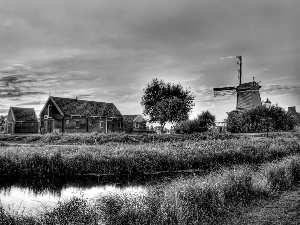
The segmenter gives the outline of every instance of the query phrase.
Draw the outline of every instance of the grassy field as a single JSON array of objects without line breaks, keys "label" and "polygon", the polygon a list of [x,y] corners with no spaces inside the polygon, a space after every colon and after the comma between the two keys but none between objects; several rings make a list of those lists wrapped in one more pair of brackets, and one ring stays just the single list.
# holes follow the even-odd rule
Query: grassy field
[{"label": "grassy field", "polygon": [[0,135],[0,142],[25,144],[23,143],[36,144],[66,145],[99,145],[109,143],[137,144],[146,143],[163,143],[167,142],[190,141],[209,140],[222,139],[238,139],[238,137],[228,133],[222,133],[206,132],[208,133],[184,134],[142,134],[138,135],[134,134],[118,133],[101,134],[95,133],[66,133],[54,134],[50,133],[43,135],[38,134],[30,135]]},{"label": "grassy field", "polygon": [[274,199],[274,196],[280,196],[280,193],[285,190],[291,190],[300,180],[300,155],[296,154],[282,159],[267,163],[262,164],[259,168],[254,170],[247,165],[228,168],[213,172],[206,176],[202,177],[195,177],[175,180],[165,186],[119,189],[112,190],[101,194],[92,202],[85,199],[75,198],[60,203],[55,209],[46,211],[45,213],[36,217],[21,215],[12,215],[6,212],[0,206],[0,221],[4,224],[115,224],[222,224],[230,217],[237,217],[241,213],[243,208],[247,207],[259,200],[264,199]]},{"label": "grassy field", "polygon": [[125,174],[134,175],[146,173],[154,173],[158,171],[194,170],[208,170],[215,169],[225,166],[243,164],[257,164],[281,158],[291,154],[300,153],[300,142],[297,137],[292,136],[288,137],[279,137],[271,139],[252,139],[248,138],[232,139],[210,139],[198,141],[194,140],[189,140],[173,142],[159,142],[135,144],[128,144],[112,142],[96,146],[83,145],[69,146],[40,146],[36,147],[28,146],[1,146],[0,155],[0,175],[19,176],[36,176],[40,177],[63,176],[68,176],[84,174],[112,174],[116,175]]}]

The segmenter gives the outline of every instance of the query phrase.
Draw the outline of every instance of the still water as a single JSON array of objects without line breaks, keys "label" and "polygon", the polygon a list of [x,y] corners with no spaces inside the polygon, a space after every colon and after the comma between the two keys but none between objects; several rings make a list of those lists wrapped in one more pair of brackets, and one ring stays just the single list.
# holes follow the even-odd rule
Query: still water
[{"label": "still water", "polygon": [[129,178],[130,177],[107,177],[103,178],[90,176],[91,177],[85,177],[45,179],[23,178],[0,177],[0,201],[4,209],[10,213],[17,214],[38,215],[56,206],[59,201],[63,201],[75,197],[82,197],[92,201],[97,199],[101,194],[109,192],[135,190],[143,189],[145,187],[160,185],[168,182],[179,175],[169,174],[166,176],[162,175],[158,176]]}]

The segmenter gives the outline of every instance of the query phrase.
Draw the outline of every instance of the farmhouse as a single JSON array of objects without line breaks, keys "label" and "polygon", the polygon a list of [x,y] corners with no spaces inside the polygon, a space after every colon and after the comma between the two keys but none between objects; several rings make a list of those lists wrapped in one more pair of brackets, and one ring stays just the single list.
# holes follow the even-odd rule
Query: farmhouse
[{"label": "farmhouse", "polygon": [[70,133],[81,132],[91,132],[96,131],[100,133],[118,132],[123,131],[123,117],[122,115],[113,103],[98,102],[66,98],[57,97],[49,96],[49,97],[40,113],[41,125],[41,133],[64,132]]},{"label": "farmhouse", "polygon": [[128,131],[139,131],[141,132],[146,131],[146,120],[140,115],[124,115],[124,127],[128,133]]},{"label": "farmhouse", "polygon": [[28,108],[10,107],[7,118],[6,126],[7,133],[11,134],[26,133],[38,133],[38,122],[36,114],[34,109],[32,108]]}]

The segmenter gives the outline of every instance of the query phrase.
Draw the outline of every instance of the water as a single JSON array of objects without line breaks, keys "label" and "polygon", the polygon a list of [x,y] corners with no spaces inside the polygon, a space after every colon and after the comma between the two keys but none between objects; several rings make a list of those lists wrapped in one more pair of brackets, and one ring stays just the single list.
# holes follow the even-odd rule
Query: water
[{"label": "water", "polygon": [[37,216],[46,211],[57,206],[59,201],[63,201],[75,196],[85,198],[91,201],[95,200],[104,193],[118,191],[123,191],[129,188],[137,189],[137,190],[147,186],[157,186],[155,185],[166,183],[178,176],[174,174],[168,174],[168,176],[163,175],[157,176],[128,178],[130,177],[96,177],[92,176],[86,177],[61,178],[49,179],[24,178],[0,177],[0,201],[4,209],[10,213],[17,214],[23,214]]}]

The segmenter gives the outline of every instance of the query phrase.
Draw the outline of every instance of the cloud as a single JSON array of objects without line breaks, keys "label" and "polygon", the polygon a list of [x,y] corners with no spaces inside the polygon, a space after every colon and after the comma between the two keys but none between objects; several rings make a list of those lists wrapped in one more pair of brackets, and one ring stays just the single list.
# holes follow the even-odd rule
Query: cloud
[{"label": "cloud", "polygon": [[33,101],[29,102],[18,104],[20,106],[25,106],[30,105],[28,106],[35,105],[41,105],[41,101]]},{"label": "cloud", "polygon": [[267,85],[262,87],[260,91],[263,93],[274,93],[284,91],[291,91],[300,90],[300,84],[293,84],[295,85],[287,84],[267,84]]}]

